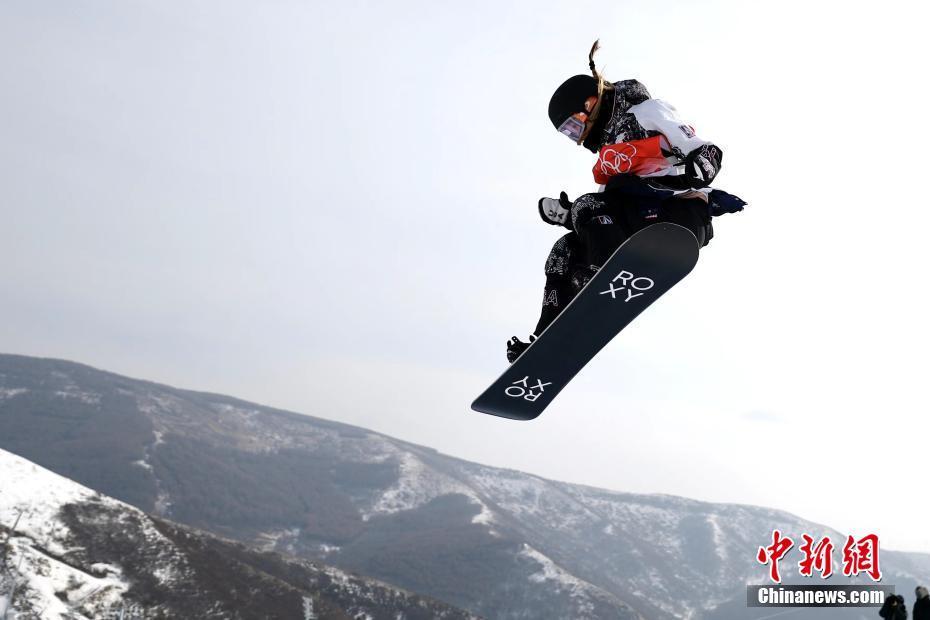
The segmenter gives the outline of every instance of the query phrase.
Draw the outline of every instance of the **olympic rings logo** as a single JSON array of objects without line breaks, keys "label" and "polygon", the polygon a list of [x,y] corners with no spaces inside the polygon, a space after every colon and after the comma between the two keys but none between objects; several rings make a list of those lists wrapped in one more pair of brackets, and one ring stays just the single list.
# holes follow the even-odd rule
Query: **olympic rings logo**
[{"label": "olympic rings logo", "polygon": [[617,145],[623,148],[621,149],[610,147],[602,150],[598,164],[601,172],[608,176],[627,173],[632,170],[637,152],[637,147],[629,143],[622,143]]}]

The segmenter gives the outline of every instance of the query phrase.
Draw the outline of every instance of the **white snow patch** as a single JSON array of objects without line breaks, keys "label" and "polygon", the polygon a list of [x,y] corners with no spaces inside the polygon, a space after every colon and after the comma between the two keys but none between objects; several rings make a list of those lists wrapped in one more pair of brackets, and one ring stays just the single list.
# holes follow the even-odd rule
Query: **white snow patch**
[{"label": "white snow patch", "polygon": [[414,508],[432,499],[431,495],[428,490],[419,485],[420,477],[426,470],[421,461],[409,453],[401,454],[399,465],[400,475],[396,484],[384,492],[372,509],[371,513],[362,516],[366,519],[373,514],[382,513],[389,514]]},{"label": "white snow patch", "polygon": [[162,516],[169,516],[173,504],[170,500],[170,496],[166,491],[159,490],[155,500],[154,509],[155,514]]},{"label": "white snow patch", "polygon": [[165,413],[175,413],[183,409],[183,406],[176,397],[162,396],[150,392],[143,395],[137,395],[136,399],[138,409],[144,413],[150,414]]},{"label": "white snow patch", "polygon": [[145,460],[138,460],[131,463],[133,465],[140,467],[149,471],[153,470],[152,466]]},{"label": "white snow patch", "polygon": [[314,606],[312,598],[306,596],[302,598],[303,606],[304,620],[317,620],[318,616],[314,613]]},{"label": "white snow patch", "polygon": [[323,571],[326,574],[333,580],[333,582],[343,586],[349,584],[349,580],[348,575],[344,572],[338,569],[331,567],[325,567]]},{"label": "white snow patch", "polygon": [[257,425],[258,423],[255,419],[255,417],[260,415],[260,411],[256,409],[246,409],[228,404],[224,403],[212,403],[211,405],[217,412],[237,415],[243,418],[248,425]]},{"label": "white snow patch", "polygon": [[161,584],[165,585],[175,583],[178,581],[179,575],[173,566],[167,565],[155,567],[152,573]]},{"label": "white snow patch", "polygon": [[3,400],[11,398],[23,393],[27,392],[28,390],[24,388],[0,388],[0,400]]},{"label": "white snow patch", "polygon": [[300,528],[290,528],[286,529],[278,530],[260,533],[256,538],[255,543],[262,551],[276,551],[294,554],[296,549],[295,544],[300,534]]},{"label": "white snow patch", "polygon": [[591,510],[609,523],[603,531],[611,536],[617,531],[635,531],[642,541],[654,549],[658,549],[674,558],[680,557],[683,541],[672,533],[678,532],[682,516],[681,512],[623,498],[613,498],[606,494],[598,492],[589,494],[580,494],[579,499]]},{"label": "white snow patch", "polygon": [[541,567],[540,571],[532,574],[529,578],[532,582],[540,583],[547,581],[553,581],[572,590],[584,589],[592,586],[574,576],[558,566],[549,558],[529,545],[524,544],[520,554],[537,562]]},{"label": "white snow patch", "polygon": [[[330,567],[324,567],[323,572],[330,577],[333,585],[339,588],[344,592],[354,598],[358,598],[365,595],[365,583],[351,577],[346,573],[338,569]],[[354,611],[347,609],[347,611],[352,618],[356,618],[358,613],[362,613],[362,610]]]},{"label": "white snow patch", "polygon": [[22,599],[29,602],[32,609],[43,609],[41,617],[45,619],[74,618],[74,609],[112,605],[120,601],[124,593],[128,591],[130,585],[121,579],[121,572],[112,573],[102,578],[95,577],[83,571],[74,568],[44,553],[33,545],[33,541],[21,536],[11,538],[9,564],[17,567],[21,577],[20,583],[23,587]]},{"label": "white snow patch", "polygon": [[97,572],[119,574],[123,573],[120,567],[106,563],[95,563],[90,565],[90,569]]},{"label": "white snow patch", "polygon": [[584,501],[580,501],[565,490],[566,486],[527,474],[485,467],[475,467],[470,471],[469,481],[479,494],[492,500],[502,511],[519,517],[524,521],[535,520],[537,525],[555,529],[572,536],[590,527],[593,521],[603,521],[603,516],[592,511]]},{"label": "white snow patch", "polygon": [[482,502],[475,497],[472,497],[473,501],[477,502],[481,509],[479,513],[472,518],[471,523],[475,524],[490,525],[494,522],[494,516],[492,511]]},{"label": "white snow patch", "polygon": [[577,617],[587,617],[595,610],[591,600],[593,594],[598,591],[597,587],[574,576],[557,565],[551,559],[529,545],[524,543],[520,554],[538,563],[541,567],[539,571],[528,576],[530,580],[536,583],[551,582],[558,590],[566,590],[571,598],[575,599],[578,606],[577,611]]},{"label": "white snow patch", "polygon": [[88,404],[92,404],[96,405],[100,403],[101,397],[98,393],[86,392],[79,390],[76,386],[70,385],[66,389],[53,392],[53,395],[60,398],[69,399],[75,399]]},{"label": "white snow patch", "polygon": [[479,505],[482,510],[472,519],[473,523],[490,523],[493,515],[470,487],[451,477],[431,469],[412,453],[398,451],[396,456],[399,469],[399,477],[397,482],[383,493],[368,512],[363,513],[363,520],[367,520],[376,514],[389,514],[414,509],[444,495],[465,495],[470,501]]},{"label": "white snow patch", "polygon": [[716,554],[724,563],[727,559],[726,546],[726,538],[722,529],[719,523],[717,514],[708,514],[706,520],[712,529],[712,536]]}]

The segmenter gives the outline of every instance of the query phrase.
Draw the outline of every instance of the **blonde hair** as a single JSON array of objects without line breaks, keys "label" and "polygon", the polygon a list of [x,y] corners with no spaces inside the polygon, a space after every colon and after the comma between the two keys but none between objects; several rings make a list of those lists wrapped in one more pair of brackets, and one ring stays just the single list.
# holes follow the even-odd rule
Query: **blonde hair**
[{"label": "blonde hair", "polygon": [[594,55],[600,48],[599,39],[597,39],[592,46],[588,55],[589,67],[594,77],[598,84],[598,95],[600,96],[604,90],[610,88],[611,86],[603,77],[596,68],[594,60]]},{"label": "blonde hair", "polygon": [[589,67],[595,80],[597,81],[597,101],[589,117],[589,121],[593,123],[599,115],[604,92],[613,89],[613,85],[609,83],[597,69],[594,60],[594,54],[600,49],[599,40],[598,38],[592,46],[588,55]]}]

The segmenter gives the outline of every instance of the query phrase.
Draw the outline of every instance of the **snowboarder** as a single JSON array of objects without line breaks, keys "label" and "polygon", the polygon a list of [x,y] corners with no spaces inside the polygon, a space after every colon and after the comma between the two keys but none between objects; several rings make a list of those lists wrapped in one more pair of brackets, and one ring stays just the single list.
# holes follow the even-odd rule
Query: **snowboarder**
[{"label": "snowboarder", "polygon": [[661,100],[652,98],[644,86],[634,78],[609,84],[596,69],[593,57],[599,46],[596,40],[588,56],[591,75],[575,75],[560,85],[550,99],[548,111],[550,120],[558,131],[599,156],[593,169],[594,180],[601,185],[599,192],[585,194],[571,202],[563,191],[558,199],[543,198],[538,201],[539,214],[545,223],[566,227],[570,232],[555,242],[545,264],[546,282],[540,319],[527,343],[513,337],[507,342],[507,358],[511,363],[529,346],[572,300],[624,240],[636,232],[655,222],[671,222],[688,228],[703,247],[713,236],[711,216],[740,211],[746,203],[734,195],[708,187],[720,171],[723,156],[720,147],[697,136],[693,128],[678,118],[675,108]]}]

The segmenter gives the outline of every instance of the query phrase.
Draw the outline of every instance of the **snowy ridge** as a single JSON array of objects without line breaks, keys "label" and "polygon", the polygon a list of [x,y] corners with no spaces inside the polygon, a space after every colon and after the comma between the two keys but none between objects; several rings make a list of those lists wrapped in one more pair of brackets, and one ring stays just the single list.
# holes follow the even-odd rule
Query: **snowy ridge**
[{"label": "snowy ridge", "polygon": [[0,574],[0,590],[9,601],[14,593],[19,603],[34,609],[42,609],[42,619],[91,618],[102,609],[106,609],[117,603],[129,587],[119,566],[96,563],[82,570],[79,563],[69,562],[71,531],[60,518],[61,508],[66,505],[92,501],[134,510],[40,467],[6,451],[0,450],[0,479],[3,483],[0,493],[0,523],[3,527],[4,559],[3,565],[7,570]]},{"label": "snowy ridge", "polygon": [[97,494],[93,491],[8,452],[0,449],[0,480],[4,480],[0,492],[0,523],[10,527],[16,522],[15,534],[28,537],[42,543],[45,548],[60,554],[66,552],[59,543],[67,536],[67,531],[57,517],[62,505],[89,500]]},{"label": "snowy ridge", "polygon": [[[252,551],[198,532],[151,519],[140,511],[46,470],[0,448],[0,619],[83,620],[112,617],[202,617],[396,618],[400,620],[427,618],[467,619],[475,616],[444,604],[336,569],[304,562],[251,555]],[[249,584],[249,595],[244,598],[235,591],[244,582]],[[229,598],[222,586],[230,582]]]},{"label": "snowy ridge", "polygon": [[571,598],[577,602],[577,606],[574,617],[580,620],[584,618],[594,618],[595,609],[591,601],[598,598],[615,599],[612,595],[591,584],[576,577],[556,564],[551,559],[529,545],[524,545],[520,553],[524,557],[534,561],[539,565],[540,570],[530,575],[529,580],[538,583],[545,583],[550,587],[556,590],[566,591]]}]

